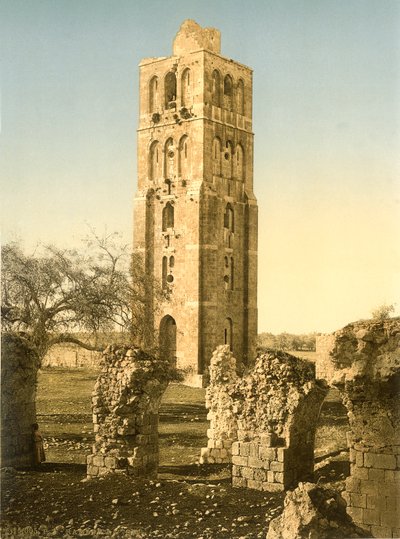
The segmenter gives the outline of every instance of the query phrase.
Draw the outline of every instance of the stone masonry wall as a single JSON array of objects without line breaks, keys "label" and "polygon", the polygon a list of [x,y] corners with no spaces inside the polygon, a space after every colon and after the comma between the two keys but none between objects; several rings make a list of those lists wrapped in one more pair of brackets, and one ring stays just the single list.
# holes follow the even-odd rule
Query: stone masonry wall
[{"label": "stone masonry wall", "polygon": [[37,377],[39,364],[36,354],[24,344],[22,340],[17,336],[5,333],[2,337],[1,358],[1,466],[32,466],[33,451],[32,440],[32,424],[36,422],[36,408],[35,404]]},{"label": "stone masonry wall", "polygon": [[168,362],[154,358],[136,348],[108,346],[103,355],[102,370],[96,382],[92,397],[92,404],[95,439],[92,454],[87,459],[87,475],[91,478],[110,473],[123,473],[139,477],[154,477],[157,473],[159,457],[158,440],[158,411],[162,395],[173,376],[173,372]]},{"label": "stone masonry wall", "polygon": [[42,363],[42,367],[55,367],[78,368],[88,368],[99,369],[102,354],[99,352],[87,350],[74,344],[64,343],[52,347],[43,359]]},{"label": "stone masonry wall", "polygon": [[333,374],[329,382],[339,388],[343,396],[343,402],[347,408],[351,431],[348,437],[350,452],[350,475],[347,479],[345,495],[349,514],[360,527],[368,529],[374,537],[400,537],[400,360],[400,319],[389,319],[384,321],[361,321],[347,326],[334,334],[334,345],[330,353]]},{"label": "stone masonry wall", "polygon": [[[235,361],[226,345],[217,348],[211,360],[210,373],[210,385],[207,402],[211,424],[208,446],[202,450],[202,462],[229,461],[229,445],[231,445],[232,481],[233,486],[254,488],[259,490],[278,491],[312,476],[314,463],[314,438],[319,410],[327,390],[324,384],[315,382],[314,365],[310,362],[299,359],[282,352],[264,353],[257,357],[253,370],[246,376],[239,378],[234,371]],[[232,443],[235,432],[237,440]]]},{"label": "stone masonry wall", "polygon": [[232,404],[232,397],[228,389],[234,386],[238,379],[236,371],[236,361],[229,349],[229,345],[217,348],[212,357],[209,369],[210,377],[210,383],[207,387],[206,394],[206,407],[209,411],[207,417],[210,422],[210,427],[207,432],[208,440],[207,447],[201,449],[200,463],[230,463],[232,443],[237,439],[237,419]]},{"label": "stone masonry wall", "polygon": [[333,366],[330,359],[330,353],[333,347],[334,343],[334,334],[324,334],[316,337],[316,358],[315,362],[316,368],[316,378],[319,379],[327,380],[332,377],[333,373]]}]

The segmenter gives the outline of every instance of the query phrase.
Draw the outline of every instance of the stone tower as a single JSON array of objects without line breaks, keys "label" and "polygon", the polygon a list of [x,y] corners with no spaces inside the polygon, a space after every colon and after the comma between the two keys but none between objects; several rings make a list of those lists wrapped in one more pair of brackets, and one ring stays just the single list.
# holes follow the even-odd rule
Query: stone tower
[{"label": "stone tower", "polygon": [[148,290],[149,320],[153,322],[161,352],[186,371],[189,383],[200,386],[204,371],[216,346],[228,343],[237,358],[246,361],[253,355],[257,330],[257,205],[253,190],[252,75],[252,69],[220,55],[220,33],[217,29],[203,28],[193,21],[186,19],[175,38],[172,56],[144,59],[140,64],[140,118],[138,132],[138,188],[135,200],[134,223],[134,242],[136,251],[143,253],[146,272],[161,283],[165,299],[158,310],[153,314],[153,290]]}]

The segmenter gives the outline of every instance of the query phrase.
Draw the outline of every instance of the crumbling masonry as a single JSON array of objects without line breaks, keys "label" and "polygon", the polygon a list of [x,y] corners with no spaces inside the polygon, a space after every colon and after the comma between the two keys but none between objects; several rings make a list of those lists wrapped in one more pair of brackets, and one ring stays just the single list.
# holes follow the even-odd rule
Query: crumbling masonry
[{"label": "crumbling masonry", "polygon": [[330,367],[326,371],[331,373],[329,383],[338,387],[342,394],[344,403],[347,408],[350,426],[348,441],[350,452],[350,476],[346,481],[346,490],[345,494],[348,512],[359,526],[368,529],[375,537],[400,537],[400,373],[400,318],[381,321],[362,321],[351,324],[334,333],[329,354]]},{"label": "crumbling masonry", "polygon": [[102,370],[95,385],[92,398],[92,404],[95,439],[92,455],[87,457],[87,475],[91,478],[110,473],[123,473],[138,477],[152,477],[157,475],[159,458],[158,439],[158,411],[162,395],[173,375],[169,362],[156,359],[135,348],[108,346],[103,355]]},{"label": "crumbling masonry", "polygon": [[258,356],[253,370],[245,377],[237,377],[235,369],[236,362],[227,346],[220,346],[213,355],[210,367],[210,385],[207,391],[207,404],[211,424],[208,433],[208,447],[203,449],[201,455],[201,462],[232,462],[232,482],[234,486],[270,491],[278,491],[311,477],[314,469],[314,438],[319,410],[327,391],[325,383],[315,381],[314,365],[310,362],[299,359],[282,352],[264,353]]}]

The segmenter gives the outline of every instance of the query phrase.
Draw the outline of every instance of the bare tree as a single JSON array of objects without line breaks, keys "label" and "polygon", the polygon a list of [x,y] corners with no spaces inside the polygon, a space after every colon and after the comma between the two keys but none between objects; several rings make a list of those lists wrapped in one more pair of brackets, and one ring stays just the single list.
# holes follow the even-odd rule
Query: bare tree
[{"label": "bare tree", "polygon": [[18,244],[12,243],[2,246],[2,330],[17,333],[36,352],[40,361],[54,344],[68,342],[93,350],[101,350],[104,346],[98,339],[99,334],[119,330],[129,334],[129,339],[139,345],[143,343],[147,332],[154,330],[149,326],[146,293],[150,285],[157,296],[159,288],[144,271],[140,257],[129,252],[128,246],[118,241],[116,233],[100,237],[93,230],[90,238],[85,241],[85,249],[81,251],[61,249],[52,246],[43,248],[30,255],[25,254]]}]

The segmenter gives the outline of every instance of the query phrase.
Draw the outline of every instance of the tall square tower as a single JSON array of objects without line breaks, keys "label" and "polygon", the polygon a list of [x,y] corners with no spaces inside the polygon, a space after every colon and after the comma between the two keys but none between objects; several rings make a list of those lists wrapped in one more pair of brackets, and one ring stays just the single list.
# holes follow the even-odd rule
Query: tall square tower
[{"label": "tall square tower", "polygon": [[201,28],[195,21],[185,20],[175,38],[172,57],[147,58],[140,63],[140,118],[138,132],[138,187],[135,199],[134,222],[134,243],[136,251],[143,254],[146,272],[160,282],[165,298],[154,312],[154,290],[148,289],[148,318],[154,326],[161,352],[187,372],[187,379],[195,385],[201,385],[204,371],[216,346],[229,343],[238,360],[246,362],[253,356],[257,329],[257,203],[253,191],[252,74],[252,69],[220,55],[220,33],[217,29]]}]

